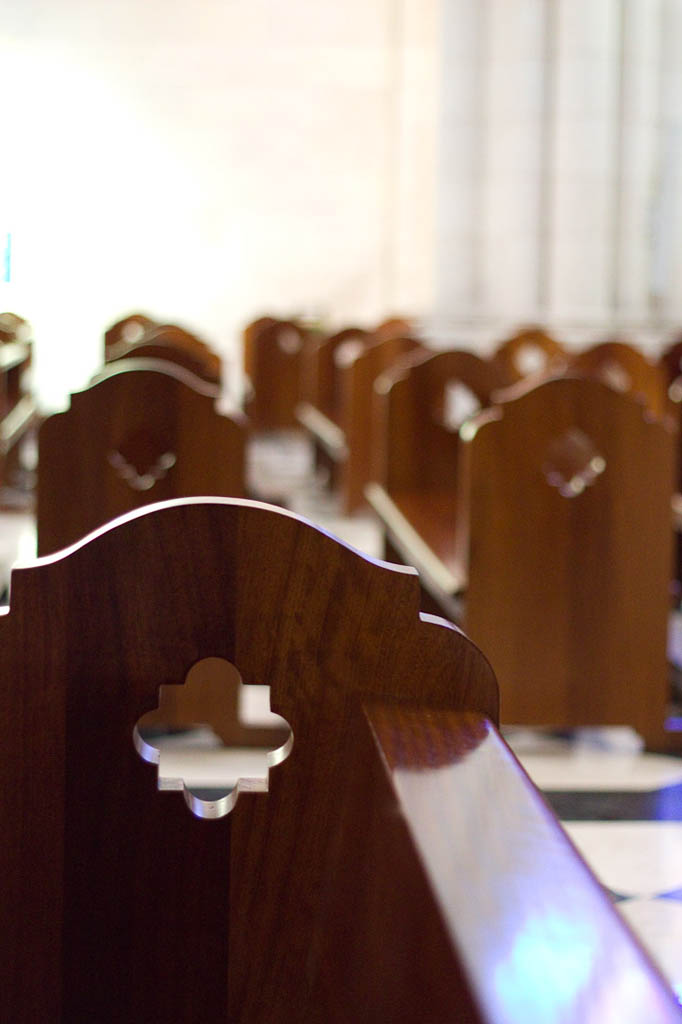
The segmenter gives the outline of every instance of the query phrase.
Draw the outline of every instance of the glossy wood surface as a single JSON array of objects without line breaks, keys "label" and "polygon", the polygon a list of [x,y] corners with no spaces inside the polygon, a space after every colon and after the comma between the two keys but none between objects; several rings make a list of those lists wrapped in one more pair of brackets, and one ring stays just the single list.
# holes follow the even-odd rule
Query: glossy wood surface
[{"label": "glossy wood surface", "polygon": [[305,352],[310,340],[308,332],[297,322],[264,317],[247,328],[244,335],[244,366],[249,382],[249,393],[246,404],[248,415],[255,429],[265,431],[291,428],[297,425],[295,410],[302,397],[302,380]]},{"label": "glossy wood surface", "polygon": [[653,745],[662,740],[668,693],[666,645],[671,559],[671,502],[675,435],[660,422],[652,421],[640,403],[595,380],[565,378],[548,381],[475,421],[462,444],[462,491],[469,503],[469,515],[458,523],[458,543],[469,564],[465,627],[491,658],[500,682],[503,722],[548,725],[631,724]]},{"label": "glossy wood surface", "polygon": [[508,373],[496,364],[463,350],[451,350],[435,353],[424,351],[416,352],[393,371],[376,380],[373,412],[378,454],[374,478],[392,495],[422,490],[455,488],[457,475],[458,423],[448,422],[445,414],[448,387],[458,386],[469,393],[479,407],[486,407],[497,390],[509,384]]},{"label": "glossy wood surface", "polygon": [[670,404],[667,397],[667,382],[661,366],[649,360],[640,350],[624,342],[612,340],[600,343],[571,355],[567,365],[569,374],[585,374],[602,381],[617,391],[631,394],[647,407],[653,415],[660,419],[670,413]]},{"label": "glossy wood surface", "polygon": [[[345,785],[357,777],[353,722],[358,699],[422,701],[435,708],[469,710],[497,718],[497,689],[492,671],[480,652],[456,629],[419,615],[419,587],[413,571],[375,564],[294,515],[250,502],[208,499],[173,503],[134,513],[71,550],[12,573],[10,613],[0,617],[0,663],[4,685],[0,707],[3,843],[0,852],[3,892],[0,914],[5,953],[0,970],[0,1020],[112,1023],[149,1020],[270,1022],[333,1019],[333,1006],[319,1001],[317,952],[323,944],[322,921],[338,880],[327,873],[340,841],[367,846],[364,832],[338,828]],[[236,666],[245,682],[271,684],[271,706],[293,727],[294,747],[288,759],[271,770],[267,795],[243,783],[231,817],[217,822],[192,817],[179,793],[157,793],[155,769],[139,759],[131,738],[137,720],[157,705],[159,686],[182,683],[197,660],[221,657]]]},{"label": "glossy wood surface", "polygon": [[217,387],[221,384],[222,372],[222,363],[220,358],[207,344],[185,329],[173,324],[149,324],[136,340],[130,341],[124,337],[118,343],[105,346],[105,361],[110,362],[124,358],[147,358],[167,360],[183,368],[200,379]]},{"label": "glossy wood surface", "polygon": [[[418,1021],[433,1024],[476,1021],[491,1024],[602,1024],[679,1021],[681,1010],[673,995],[494,728],[477,715],[382,705],[366,707],[366,721],[358,725],[357,752],[367,766],[364,786],[348,787],[346,840],[336,859],[352,872],[353,884],[346,884],[330,907],[328,943],[325,953],[327,993],[340,992],[344,1011],[329,1020]],[[365,841],[353,844],[353,828],[359,826]],[[360,1005],[365,1015],[353,1016]]]},{"label": "glossy wood surface", "polygon": [[347,453],[340,472],[340,490],[345,513],[350,515],[364,504],[364,488],[376,475],[374,467],[379,458],[373,413],[375,380],[408,354],[421,349],[421,343],[413,336],[397,335],[386,340],[375,341],[349,353],[349,358],[337,360],[336,371],[338,378],[339,410],[339,424],[343,431],[347,449]]},{"label": "glossy wood surface", "polygon": [[157,325],[157,321],[142,312],[133,312],[120,319],[108,327],[104,334],[105,356],[106,362],[109,349],[123,342],[131,343],[140,341],[146,330]]},{"label": "glossy wood surface", "polygon": [[563,345],[539,326],[531,326],[520,330],[497,347],[493,358],[505,371],[510,382],[532,376],[542,377],[555,372],[559,372],[565,367],[567,360],[567,352]]},{"label": "glossy wood surface", "polygon": [[70,409],[47,418],[40,426],[37,498],[38,553],[45,554],[69,545],[105,522],[145,504],[176,497],[211,494],[241,497],[244,493],[246,420],[218,414],[215,409],[215,389],[172,364],[164,361],[126,359],[111,364],[94,385],[71,396]]}]

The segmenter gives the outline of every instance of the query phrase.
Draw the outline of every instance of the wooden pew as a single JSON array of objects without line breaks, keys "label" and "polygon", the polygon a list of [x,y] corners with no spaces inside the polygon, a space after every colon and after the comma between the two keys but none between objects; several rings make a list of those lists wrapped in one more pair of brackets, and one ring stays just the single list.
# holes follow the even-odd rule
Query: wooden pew
[{"label": "wooden pew", "polygon": [[622,341],[612,340],[602,342],[569,356],[567,371],[570,375],[577,374],[589,376],[601,380],[615,390],[631,394],[647,407],[651,414],[659,419],[671,414],[670,402],[667,396],[667,383],[661,367],[647,358],[640,350]]},{"label": "wooden pew", "polygon": [[106,329],[104,336],[105,361],[108,361],[107,356],[108,351],[124,342],[131,344],[140,340],[145,332],[147,330],[158,325],[157,321],[142,312],[133,312],[115,322]]},{"label": "wooden pew", "polygon": [[529,377],[543,377],[560,372],[565,368],[567,361],[567,349],[540,326],[532,326],[523,328],[499,344],[493,356],[493,360],[501,365],[509,379],[509,383]]},{"label": "wooden pew", "polygon": [[455,512],[457,501],[457,472],[460,445],[459,430],[462,418],[490,405],[494,394],[509,383],[508,371],[495,360],[486,360],[469,351],[449,350],[436,353],[419,352],[395,370],[380,377],[375,384],[374,432],[377,443],[376,479],[366,487],[367,499],[384,526],[387,559],[418,564],[426,589],[427,607],[456,620],[460,613],[457,596],[464,586],[464,570],[455,547]]},{"label": "wooden pew", "polygon": [[418,339],[408,336],[397,336],[384,340],[375,340],[363,347],[342,345],[337,350],[335,358],[336,387],[338,394],[337,430],[341,432],[338,443],[330,447],[328,453],[337,463],[338,487],[344,514],[351,515],[365,504],[364,488],[373,478],[373,464],[377,457],[378,440],[375,435],[373,417],[373,392],[375,380],[383,373],[417,350],[424,351]]},{"label": "wooden pew", "polygon": [[143,333],[132,340],[122,338],[115,344],[105,345],[105,363],[127,358],[146,358],[169,361],[183,368],[193,375],[210,384],[220,387],[222,383],[222,360],[205,342],[183,328],[173,324],[151,324],[143,328]]},{"label": "wooden pew", "polygon": [[38,553],[42,555],[65,547],[116,516],[156,500],[205,494],[244,495],[246,421],[240,413],[225,417],[214,410],[217,390],[169,361],[125,359],[110,364],[89,388],[71,395],[70,409],[47,418],[38,429],[39,461],[37,496]]},{"label": "wooden pew", "polygon": [[326,471],[328,475],[327,483],[332,490],[337,486],[340,466],[347,456],[348,450],[341,422],[339,364],[358,354],[375,341],[374,335],[369,331],[352,325],[331,335],[321,337],[309,346],[305,354],[302,369],[302,386],[303,400],[297,406],[295,412],[297,421],[309,433],[314,445],[316,466]]},{"label": "wooden pew", "polygon": [[503,722],[564,727],[605,724],[629,724],[639,731],[650,746],[664,746],[668,688],[666,645],[672,534],[670,529],[674,436],[667,424],[649,418],[641,404],[594,379],[555,378],[536,387],[520,386],[492,408],[471,419],[460,428],[457,466],[452,461],[445,494],[376,490],[372,504],[382,517],[390,539],[404,560],[424,569],[424,580],[437,607],[456,612],[467,633],[489,654],[500,682]]},{"label": "wooden pew", "polygon": [[[0,1020],[113,1023],[136,1021],[350,1024],[361,1019],[385,1024],[619,1022],[680,1020],[672,995],[491,725],[497,714],[496,680],[483,656],[458,630],[419,612],[415,572],[373,563],[293,515],[253,503],[207,499],[170,503],[129,515],[71,550],[13,572],[10,611],[0,618],[3,776],[0,924],[5,943],[0,990]],[[229,816],[207,821],[216,808],[181,793],[158,792],[154,769],[139,758],[132,741],[137,721],[157,703],[161,686],[182,684],[192,666],[208,655],[236,665],[244,682],[270,682],[272,707],[293,727],[294,747],[270,772],[266,785],[240,780]]]},{"label": "wooden pew", "polygon": [[311,342],[312,334],[296,321],[263,317],[248,326],[244,332],[244,369],[247,380],[246,411],[255,430],[266,431],[288,429],[298,426],[294,410],[301,399],[301,381],[306,347]]}]

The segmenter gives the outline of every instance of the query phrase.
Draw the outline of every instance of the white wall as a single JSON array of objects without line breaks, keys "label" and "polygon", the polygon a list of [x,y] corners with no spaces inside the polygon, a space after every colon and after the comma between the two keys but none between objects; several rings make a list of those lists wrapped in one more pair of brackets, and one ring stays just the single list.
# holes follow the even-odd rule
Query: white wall
[{"label": "white wall", "polygon": [[437,0],[175,0],[5,0],[0,31],[0,61],[4,85],[0,174],[0,226],[12,231],[13,281],[0,287],[0,304],[30,318],[37,336],[36,383],[46,406],[62,404],[68,391],[82,386],[99,363],[104,326],[135,308],[195,327],[227,356],[234,355],[242,324],[263,311],[316,312],[336,322],[372,321],[388,312],[427,312],[433,280]]},{"label": "white wall", "polygon": [[489,343],[525,320],[547,323],[568,340],[585,341],[613,331],[656,349],[682,322],[682,35],[682,0],[476,0],[444,0],[437,244],[434,330],[445,341],[470,330]]}]

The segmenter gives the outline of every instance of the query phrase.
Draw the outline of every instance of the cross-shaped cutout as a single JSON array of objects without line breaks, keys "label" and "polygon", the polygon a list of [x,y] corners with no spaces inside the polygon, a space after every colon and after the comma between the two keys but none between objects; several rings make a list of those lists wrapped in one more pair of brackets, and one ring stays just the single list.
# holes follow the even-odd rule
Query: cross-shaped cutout
[{"label": "cross-shaped cutout", "polygon": [[236,667],[222,658],[207,658],[196,663],[189,672],[184,684],[160,686],[158,708],[140,717],[134,731],[135,748],[144,760],[158,765],[158,786],[160,790],[182,790],[193,813],[200,817],[218,818],[228,813],[236,802],[240,788],[267,792],[269,768],[285,759],[293,746],[293,734],[285,720],[264,707],[269,690],[264,686],[245,686]]}]

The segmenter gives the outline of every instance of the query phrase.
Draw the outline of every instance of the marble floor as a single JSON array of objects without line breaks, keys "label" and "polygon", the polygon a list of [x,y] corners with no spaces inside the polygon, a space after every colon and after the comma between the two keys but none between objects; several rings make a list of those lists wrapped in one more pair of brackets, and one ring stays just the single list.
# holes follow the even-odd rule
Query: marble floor
[{"label": "marble floor", "polygon": [[[644,753],[638,736],[627,728],[606,730],[582,730],[570,738],[517,729],[505,732],[506,739],[563,824],[572,840],[612,897],[615,904],[661,968],[682,1001],[682,759]],[[368,515],[345,519],[313,470],[309,448],[295,437],[265,441],[251,449],[248,473],[252,488],[266,500],[281,502],[372,557],[380,556],[381,538],[377,527]],[[267,775],[267,753],[242,750],[225,750],[211,729],[199,729],[187,734],[155,737],[151,742],[160,750],[160,788],[179,788],[182,779],[202,799],[211,800],[241,776]],[[26,561],[36,548],[33,519],[24,513],[0,513],[0,570],[6,580],[12,560]],[[268,719],[267,687],[244,687],[242,718],[255,723]],[[682,629],[678,620],[671,623],[671,654],[682,648]]]}]

